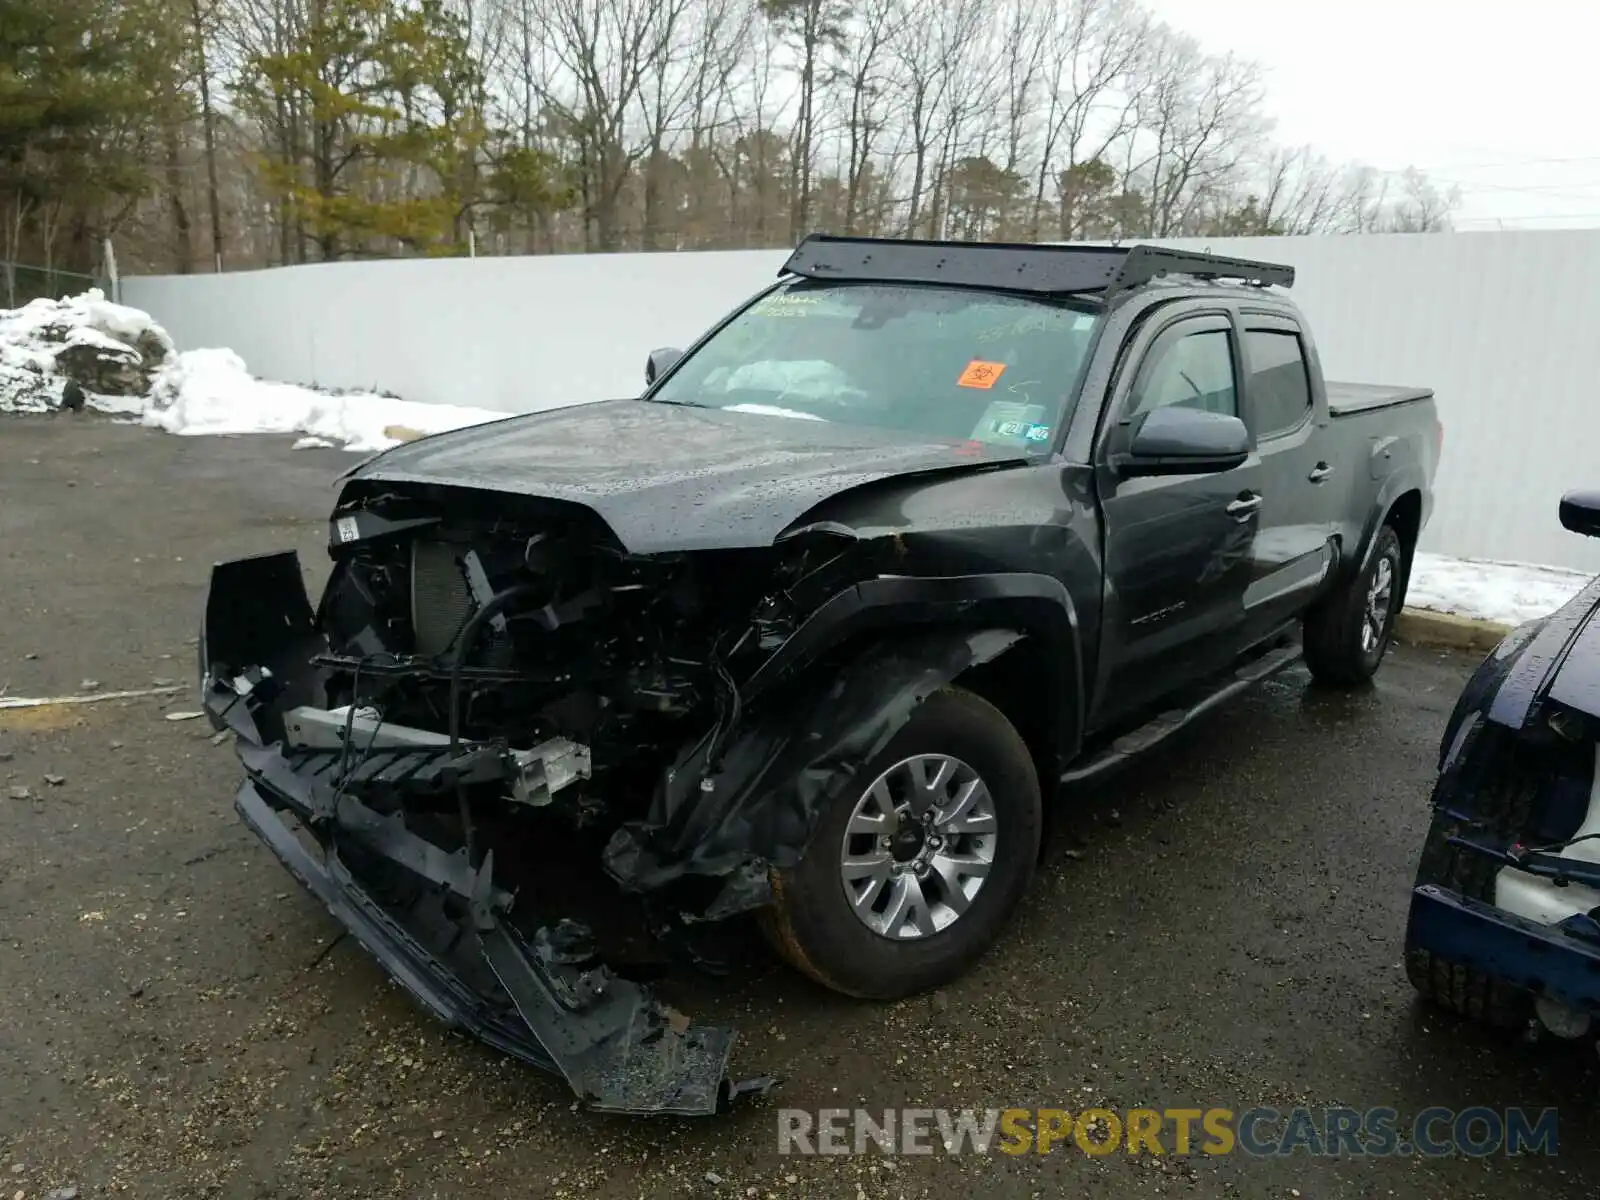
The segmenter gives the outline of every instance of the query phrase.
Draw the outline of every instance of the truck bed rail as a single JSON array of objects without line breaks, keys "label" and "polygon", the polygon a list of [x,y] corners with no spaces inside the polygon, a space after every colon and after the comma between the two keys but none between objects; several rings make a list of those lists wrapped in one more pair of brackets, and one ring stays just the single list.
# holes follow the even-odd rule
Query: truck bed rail
[{"label": "truck bed rail", "polygon": [[1338,416],[1432,399],[1435,392],[1430,388],[1330,381],[1324,382],[1330,414]]}]

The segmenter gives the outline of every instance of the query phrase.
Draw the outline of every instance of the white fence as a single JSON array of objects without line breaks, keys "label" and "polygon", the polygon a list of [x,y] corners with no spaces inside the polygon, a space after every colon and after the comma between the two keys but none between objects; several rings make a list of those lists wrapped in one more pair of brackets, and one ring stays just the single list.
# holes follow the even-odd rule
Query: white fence
[{"label": "white fence", "polygon": [[[1563,532],[1556,520],[1557,499],[1566,488],[1600,483],[1595,457],[1600,438],[1600,230],[1211,240],[1206,249],[1294,264],[1299,270],[1294,295],[1311,318],[1329,377],[1434,387],[1446,430],[1435,514],[1423,544],[1445,554],[1600,570],[1600,544]],[[377,387],[410,399],[521,411],[638,392],[648,350],[685,343],[777,273],[783,251],[395,261],[322,265],[220,275],[126,279],[122,299],[155,314],[182,347],[229,346],[261,377],[336,387]]]}]

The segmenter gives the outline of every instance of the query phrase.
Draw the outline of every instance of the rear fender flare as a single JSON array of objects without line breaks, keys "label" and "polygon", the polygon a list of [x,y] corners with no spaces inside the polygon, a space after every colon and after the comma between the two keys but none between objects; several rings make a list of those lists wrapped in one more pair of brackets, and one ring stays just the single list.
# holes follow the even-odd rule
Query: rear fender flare
[{"label": "rear fender flare", "polygon": [[[1416,491],[1426,495],[1425,481],[1420,471],[1407,469],[1390,476],[1380,489],[1378,497],[1368,514],[1363,529],[1358,553],[1350,555],[1347,560],[1352,573],[1357,575],[1367,567],[1377,544],[1377,535],[1395,502],[1407,492]],[[1413,545],[1411,553],[1417,549]]]}]

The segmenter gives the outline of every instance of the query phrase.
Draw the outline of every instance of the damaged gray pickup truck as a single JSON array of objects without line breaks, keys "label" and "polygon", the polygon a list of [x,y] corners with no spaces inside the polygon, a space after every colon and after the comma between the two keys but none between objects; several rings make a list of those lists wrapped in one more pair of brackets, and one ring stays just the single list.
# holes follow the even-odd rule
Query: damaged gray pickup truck
[{"label": "damaged gray pickup truck", "polygon": [[1026,893],[1055,792],[1147,750],[1220,700],[1303,657],[1314,677],[1349,686],[1371,677],[1390,642],[1443,437],[1428,390],[1324,383],[1309,329],[1287,296],[1292,269],[1166,249],[917,243],[812,236],[795,249],[776,282],[683,352],[652,353],[643,395],[502,420],[397,446],[346,473],[329,525],[330,577],[315,609],[293,552],[217,565],[200,638],[202,700],[216,727],[234,730],[246,777],[235,804],[249,826],[409,992],[445,1021],[566,1079],[584,1104],[611,1111],[705,1114],[772,1082],[728,1080],[732,1032],[691,1022],[659,1001],[645,980],[664,963],[709,964],[705,935],[748,913],[795,969],[855,997],[896,998],[951,981],[989,947]]}]

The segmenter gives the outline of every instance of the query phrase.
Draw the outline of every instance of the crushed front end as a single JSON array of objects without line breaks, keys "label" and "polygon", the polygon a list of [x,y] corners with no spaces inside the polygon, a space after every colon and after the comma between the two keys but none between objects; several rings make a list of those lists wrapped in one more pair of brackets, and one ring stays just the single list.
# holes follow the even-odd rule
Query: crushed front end
[{"label": "crushed front end", "polygon": [[[1600,1031],[1600,790],[1593,725],[1571,710],[1555,707],[1553,728],[1515,733],[1473,717],[1464,728],[1459,758],[1441,776],[1435,792],[1436,817],[1412,896],[1407,935],[1408,949],[1433,956],[1435,977],[1444,963],[1489,981],[1506,1016],[1502,1024],[1528,1018],[1564,1038],[1588,1038]],[[1440,986],[1430,978],[1423,990]]]},{"label": "crushed front end", "polygon": [[871,603],[898,599],[909,581],[888,571],[896,539],[859,543],[845,530],[819,528],[759,549],[630,555],[593,511],[576,504],[443,486],[349,483],[330,521],[331,578],[314,610],[293,552],[245,559],[215,567],[201,641],[201,690],[213,725],[234,731],[246,777],[235,804],[246,822],[399,982],[438,1016],[510,1054],[564,1076],[584,1103],[601,1110],[703,1114],[774,1082],[727,1080],[732,1032],[693,1024],[658,1001],[644,982],[674,960],[712,967],[704,936],[725,919],[771,902],[770,869],[792,867],[802,855],[819,811],[937,687],[1016,642],[1011,631],[938,629],[864,641],[850,632]]},{"label": "crushed front end", "polygon": [[1412,893],[1407,935],[1408,966],[1417,989],[1457,1012],[1510,1027],[1531,1022],[1563,1038],[1584,1039],[1600,1034],[1600,710],[1592,682],[1600,676],[1593,619],[1600,597],[1598,580],[1560,611],[1515,630],[1478,668],[1457,702],[1442,740],[1433,819]]},{"label": "crushed front end", "polygon": [[[601,1110],[705,1114],[772,1081],[728,1082],[731,1031],[697,1025],[664,1006],[640,980],[673,955],[694,959],[694,923],[747,910],[766,899],[763,859],[749,839],[694,838],[695,847],[722,846],[714,864],[647,851],[650,816],[699,791],[733,746],[755,777],[782,758],[783,739],[758,734],[738,685],[784,636],[791,598],[820,560],[805,551],[630,557],[586,508],[446,488],[368,489],[351,485],[330,522],[331,578],[314,611],[293,552],[245,559],[215,567],[201,640],[202,701],[214,725],[234,731],[246,777],[235,804],[246,822],[397,980],[439,1017],[528,1062],[563,1075],[584,1102]],[[595,896],[625,917],[602,927],[568,914]],[[627,863],[652,872],[644,886],[627,874]],[[689,789],[674,784],[681,769],[696,773]]]}]

